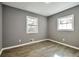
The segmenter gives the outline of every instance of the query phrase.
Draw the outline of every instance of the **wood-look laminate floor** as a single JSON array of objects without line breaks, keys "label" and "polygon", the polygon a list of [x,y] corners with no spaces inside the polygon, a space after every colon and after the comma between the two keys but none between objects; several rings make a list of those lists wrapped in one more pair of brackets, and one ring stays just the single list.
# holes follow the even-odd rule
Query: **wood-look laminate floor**
[{"label": "wood-look laminate floor", "polygon": [[5,57],[57,57],[55,56],[62,57],[79,57],[79,50],[76,50],[62,45],[49,41],[44,41],[42,42],[36,43],[24,46],[20,47],[7,50],[3,51],[2,55],[0,56]]}]

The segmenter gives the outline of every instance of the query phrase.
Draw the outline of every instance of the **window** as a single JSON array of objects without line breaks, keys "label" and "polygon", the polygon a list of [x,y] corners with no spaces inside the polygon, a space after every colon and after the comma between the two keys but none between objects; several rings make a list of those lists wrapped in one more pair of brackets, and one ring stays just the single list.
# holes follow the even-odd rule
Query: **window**
[{"label": "window", "polygon": [[27,25],[26,23],[27,28],[26,29],[27,33],[38,33],[38,18],[30,16],[27,16],[26,19]]},{"label": "window", "polygon": [[69,16],[62,17],[58,19],[58,28],[57,26],[58,30],[59,30],[72,31],[74,30],[74,15],[73,14],[71,15],[67,15]]}]

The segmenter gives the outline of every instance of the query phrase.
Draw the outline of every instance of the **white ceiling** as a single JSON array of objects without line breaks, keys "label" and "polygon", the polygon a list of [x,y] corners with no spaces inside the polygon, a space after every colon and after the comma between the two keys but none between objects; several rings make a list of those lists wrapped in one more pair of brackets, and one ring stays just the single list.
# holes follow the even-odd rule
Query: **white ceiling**
[{"label": "white ceiling", "polygon": [[35,13],[45,16],[49,16],[57,13],[67,9],[73,7],[77,5],[79,5],[79,3],[77,2],[53,2],[49,3],[41,2],[3,2],[3,4],[7,5],[21,9],[29,11]]}]

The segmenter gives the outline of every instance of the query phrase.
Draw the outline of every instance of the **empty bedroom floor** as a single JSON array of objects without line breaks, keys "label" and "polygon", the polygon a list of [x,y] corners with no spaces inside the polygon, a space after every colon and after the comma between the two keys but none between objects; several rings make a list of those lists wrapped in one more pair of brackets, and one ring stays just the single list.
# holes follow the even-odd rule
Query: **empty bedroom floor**
[{"label": "empty bedroom floor", "polygon": [[79,57],[79,51],[65,46],[52,42],[47,40],[48,41],[45,41],[41,42],[28,45],[20,47],[7,50],[3,51],[2,55],[0,56],[5,57]]}]

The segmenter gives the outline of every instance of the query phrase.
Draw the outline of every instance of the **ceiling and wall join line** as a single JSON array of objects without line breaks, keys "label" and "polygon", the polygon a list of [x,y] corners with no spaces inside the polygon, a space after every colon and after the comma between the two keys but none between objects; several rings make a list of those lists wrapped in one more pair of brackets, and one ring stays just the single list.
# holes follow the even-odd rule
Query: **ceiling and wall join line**
[{"label": "ceiling and wall join line", "polygon": [[47,4],[48,3],[42,2],[3,2],[3,4],[13,7],[17,8],[28,11],[38,14],[45,16],[48,16],[53,15],[60,12],[73,7],[79,5],[79,3],[77,2],[51,2]]}]

